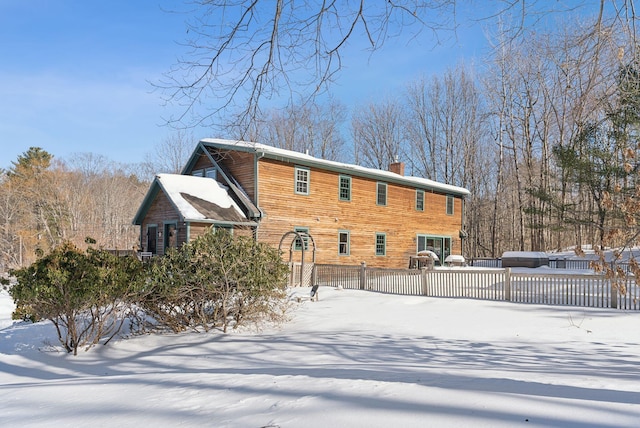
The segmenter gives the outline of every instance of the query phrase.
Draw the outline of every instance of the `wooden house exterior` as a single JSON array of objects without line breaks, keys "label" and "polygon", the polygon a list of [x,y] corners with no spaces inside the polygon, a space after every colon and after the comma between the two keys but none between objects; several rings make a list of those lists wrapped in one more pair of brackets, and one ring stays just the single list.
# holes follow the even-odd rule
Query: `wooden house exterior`
[{"label": "wooden house exterior", "polygon": [[[304,154],[253,143],[213,139],[201,140],[181,175],[208,177],[217,181],[242,211],[243,218],[185,218],[159,185],[152,186],[134,220],[141,228],[141,250],[162,254],[166,245],[181,245],[211,226],[232,228],[235,233],[252,234],[257,240],[278,247],[287,231],[308,232],[315,244],[315,261],[319,263],[357,265],[362,262],[378,267],[407,267],[411,256],[422,250],[431,249],[443,260],[448,254],[462,254],[464,201],[469,192],[465,189],[415,177],[405,177],[402,163],[391,164],[390,172],[319,159]],[[300,258],[302,244],[293,235],[284,242],[287,253],[293,245],[295,257]],[[155,240],[156,248],[150,248],[159,231],[164,238]],[[307,241],[307,255],[313,250]],[[167,237],[167,233],[175,235],[173,240]]]}]

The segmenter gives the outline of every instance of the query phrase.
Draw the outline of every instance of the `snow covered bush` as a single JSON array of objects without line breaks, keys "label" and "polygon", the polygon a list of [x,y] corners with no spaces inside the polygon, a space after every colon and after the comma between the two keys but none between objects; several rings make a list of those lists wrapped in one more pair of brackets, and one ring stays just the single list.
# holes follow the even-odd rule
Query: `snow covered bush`
[{"label": "snow covered bush", "polygon": [[90,248],[83,252],[70,243],[65,243],[29,266],[9,272],[16,277],[17,283],[8,290],[16,303],[16,311],[13,317],[28,318],[33,320],[50,319],[55,326],[59,340],[67,352],[73,352],[75,356],[79,347],[90,347],[101,342],[106,344],[119,332],[127,316],[127,305],[137,293],[138,285],[142,279],[143,267],[135,257],[118,257],[106,251]]},{"label": "snow covered bush", "polygon": [[219,326],[225,333],[231,324],[235,327],[250,323],[254,324],[266,320],[277,321],[282,317],[285,298],[287,268],[274,248],[248,237],[235,236],[224,230],[211,230],[178,249],[170,249],[165,256],[154,259],[151,264],[145,287],[138,302],[139,306],[160,324],[176,332],[190,328],[207,330]]}]

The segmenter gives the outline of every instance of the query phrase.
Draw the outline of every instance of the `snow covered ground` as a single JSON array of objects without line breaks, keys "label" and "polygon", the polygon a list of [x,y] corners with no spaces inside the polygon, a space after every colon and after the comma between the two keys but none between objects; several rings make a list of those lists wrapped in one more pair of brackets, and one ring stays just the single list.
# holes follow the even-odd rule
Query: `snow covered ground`
[{"label": "snow covered ground", "polygon": [[[186,426],[237,427],[499,427],[530,426],[595,427],[640,426],[640,313],[612,310],[541,306],[472,300],[398,296],[321,287],[319,302],[304,301],[292,310],[290,323],[258,333],[250,332],[138,336],[80,353],[77,358],[59,351],[51,324],[11,323],[12,302],[5,291],[0,292],[0,422],[5,427],[23,426],[164,427]],[[292,294],[307,297],[309,289],[293,289]]]}]

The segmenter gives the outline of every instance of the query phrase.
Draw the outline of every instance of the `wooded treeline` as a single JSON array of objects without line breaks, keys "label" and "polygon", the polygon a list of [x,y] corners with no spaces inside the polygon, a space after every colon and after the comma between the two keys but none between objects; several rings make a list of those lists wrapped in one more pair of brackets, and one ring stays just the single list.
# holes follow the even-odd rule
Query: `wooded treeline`
[{"label": "wooded treeline", "polygon": [[[640,98],[640,66],[633,37],[615,19],[609,22],[601,15],[568,25],[566,20],[549,33],[523,30],[517,37],[496,37],[493,53],[473,68],[463,63],[441,74],[408,82],[403,92],[378,98],[348,109],[335,98],[311,105],[303,103],[282,109],[270,109],[253,118],[250,131],[228,127],[227,138],[241,138],[331,159],[384,169],[397,158],[407,164],[407,173],[467,188],[472,192],[466,204],[465,228],[468,234],[463,254],[468,257],[499,256],[506,250],[549,251],[576,245],[634,245],[640,188],[636,187]],[[176,172],[195,146],[196,138],[183,134],[156,147],[156,161],[138,165],[117,165],[104,158],[85,153],[65,162],[38,148],[30,149],[0,175],[0,266],[23,265],[33,260],[36,248],[46,251],[66,239],[80,246],[88,236],[105,248],[132,249],[137,243],[138,231],[130,223],[149,185],[150,173]]]},{"label": "wooded treeline", "polygon": [[132,225],[132,219],[148,187],[148,183],[138,179],[131,166],[116,164],[103,157],[90,154],[77,154],[72,161],[65,162],[55,159],[53,155],[40,148],[32,147],[17,158],[8,170],[0,172],[0,270],[27,265],[34,261],[38,253],[44,253],[66,241],[85,249],[87,237],[105,249],[132,250],[137,243],[139,234],[136,227]]}]

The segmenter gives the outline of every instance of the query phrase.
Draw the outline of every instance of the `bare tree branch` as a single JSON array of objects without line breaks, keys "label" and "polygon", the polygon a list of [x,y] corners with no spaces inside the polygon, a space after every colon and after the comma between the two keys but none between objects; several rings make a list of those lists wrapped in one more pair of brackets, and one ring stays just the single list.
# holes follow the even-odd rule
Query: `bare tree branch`
[{"label": "bare tree branch", "polygon": [[258,114],[264,101],[283,99],[290,104],[300,99],[308,101],[327,90],[342,68],[342,52],[359,38],[365,37],[370,51],[378,49],[390,38],[400,36],[416,36],[426,27],[435,33],[446,28],[453,29],[452,21],[454,0],[395,0],[371,5],[363,0],[326,0],[322,1],[280,0],[269,2],[254,0],[194,0],[196,18],[188,22],[188,32],[191,38],[184,44],[190,51],[154,86],[163,92],[166,101],[181,108],[180,114],[167,120],[170,124],[181,126],[211,125],[234,113],[234,124],[246,124]]}]

